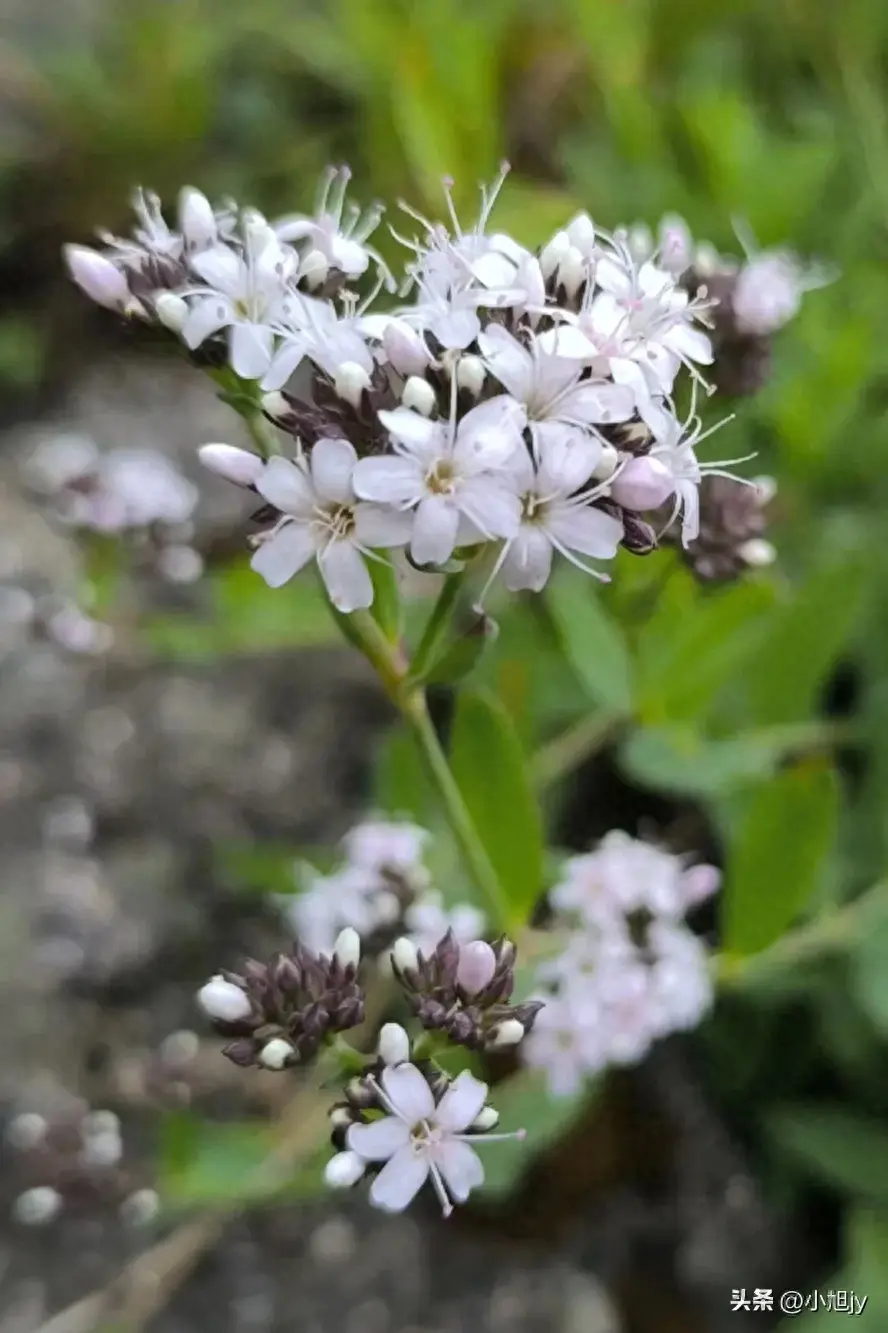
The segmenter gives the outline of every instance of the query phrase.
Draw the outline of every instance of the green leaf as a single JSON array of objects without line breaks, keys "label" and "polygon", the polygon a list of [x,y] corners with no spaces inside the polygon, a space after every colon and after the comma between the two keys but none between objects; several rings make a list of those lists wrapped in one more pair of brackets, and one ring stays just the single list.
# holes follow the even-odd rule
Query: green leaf
[{"label": "green leaf", "polygon": [[722,897],[725,920],[725,949],[743,956],[760,951],[777,939],[811,901],[820,886],[836,836],[839,811],[839,790],[835,770],[821,762],[810,760],[782,772],[758,788],[731,839],[726,885]]},{"label": "green leaf", "polygon": [[534,796],[524,752],[511,719],[502,704],[487,693],[467,691],[459,696],[451,740],[451,763],[456,781],[509,901],[513,925],[523,925],[543,889],[543,835],[541,814]]},{"label": "green leaf", "polygon": [[486,617],[479,617],[469,629],[451,641],[430,668],[425,677],[428,684],[455,684],[465,680],[476,668],[490,645],[495,640],[496,626]]},{"label": "green leaf", "polygon": [[776,1143],[816,1177],[853,1196],[888,1202],[888,1131],[874,1120],[842,1108],[812,1104],[801,1104],[779,1108],[768,1117],[767,1128]]},{"label": "green leaf", "polygon": [[558,1098],[552,1096],[547,1089],[545,1075],[540,1070],[522,1070],[496,1087],[495,1103],[500,1114],[499,1133],[525,1128],[527,1135],[526,1140],[502,1141],[484,1150],[485,1183],[480,1192],[481,1197],[494,1198],[507,1194],[529,1167],[534,1155],[539,1154],[560,1137],[588,1106],[595,1093],[595,1084],[590,1084],[575,1095]]},{"label": "green leaf", "polygon": [[193,1206],[230,1200],[262,1197],[280,1188],[280,1182],[258,1180],[258,1172],[269,1152],[269,1140],[266,1126],[248,1123],[214,1124],[187,1113],[173,1112],[164,1117],[161,1129],[160,1160],[160,1191],[165,1202],[177,1206]]},{"label": "green leaf", "polygon": [[630,712],[633,701],[633,667],[622,631],[605,609],[589,579],[577,579],[570,570],[553,580],[547,591],[547,603],[565,654],[591,698],[596,702],[609,708]]},{"label": "green leaf", "polygon": [[395,725],[389,731],[382,744],[377,761],[374,788],[374,804],[381,811],[391,816],[406,816],[427,829],[434,822],[438,806],[435,793],[430,783],[417,746],[411,734],[401,725]]},{"label": "green leaf", "polygon": [[816,707],[818,695],[845,648],[858,619],[865,590],[865,563],[856,556],[830,565],[812,575],[802,587],[794,591],[791,602],[774,613],[768,630],[761,641],[755,661],[749,665],[746,688],[748,703],[757,724],[763,725],[800,721],[811,716]]}]

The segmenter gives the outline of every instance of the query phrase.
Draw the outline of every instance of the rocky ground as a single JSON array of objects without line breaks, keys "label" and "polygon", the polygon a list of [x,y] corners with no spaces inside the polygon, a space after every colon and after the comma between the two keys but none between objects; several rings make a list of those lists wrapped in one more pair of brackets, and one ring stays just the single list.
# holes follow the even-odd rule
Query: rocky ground
[{"label": "rocky ground", "polygon": [[[21,590],[39,597],[67,593],[76,583],[79,553],[70,535],[49,523],[22,483],[22,465],[40,440],[63,431],[87,433],[105,448],[122,443],[169,447],[193,473],[193,448],[207,439],[232,439],[230,417],[187,369],[150,363],[101,365],[49,419],[11,430],[0,444],[0,830],[4,869],[0,911],[0,1093],[7,1118],[27,1109],[54,1113],[77,1097],[120,1110],[129,1151],[149,1174],[156,1074],[168,1033],[192,1028],[194,986],[221,960],[274,934],[261,909],[221,898],[209,854],[214,839],[239,836],[319,843],[336,839],[361,807],[369,755],[388,711],[361,666],[346,654],[327,650],[232,660],[201,669],[144,662],[122,641],[100,653],[74,653],[33,631],[22,611]],[[766,1284],[783,1250],[742,1160],[706,1104],[681,1048],[665,1048],[562,1152],[537,1169],[506,1218],[466,1218],[445,1227],[431,1210],[392,1219],[372,1213],[359,1200],[275,1209],[233,1222],[156,1321],[163,1333],[263,1333],[284,1328],[304,1333],[444,1333],[451,1330],[598,1333],[738,1330],[744,1316],[728,1315],[731,1286]],[[0,1223],[0,1333],[33,1333],[51,1313],[107,1282],[151,1234],[129,1232],[100,1204],[40,1228]],[[196,544],[211,547],[243,514],[226,485],[203,477]],[[15,1153],[8,1153],[0,1192],[7,1216],[20,1184]],[[227,1096],[227,1070],[208,1047],[209,1091]]]}]

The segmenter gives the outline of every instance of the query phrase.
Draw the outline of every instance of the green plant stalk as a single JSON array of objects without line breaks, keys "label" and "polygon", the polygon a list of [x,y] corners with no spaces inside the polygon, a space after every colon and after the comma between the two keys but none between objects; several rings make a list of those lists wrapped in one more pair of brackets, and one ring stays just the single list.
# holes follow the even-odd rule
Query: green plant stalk
[{"label": "green plant stalk", "polygon": [[422,681],[441,653],[449,633],[451,621],[465,577],[464,570],[445,575],[444,583],[424,629],[419,643],[412,657],[409,676],[418,683]]}]

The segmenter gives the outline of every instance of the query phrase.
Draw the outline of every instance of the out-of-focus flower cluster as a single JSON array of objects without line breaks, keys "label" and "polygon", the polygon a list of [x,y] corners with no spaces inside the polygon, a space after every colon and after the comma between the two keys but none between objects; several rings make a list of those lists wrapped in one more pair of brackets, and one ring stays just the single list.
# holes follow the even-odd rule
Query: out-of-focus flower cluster
[{"label": "out-of-focus flower cluster", "polygon": [[553,1096],[572,1095],[586,1078],[610,1065],[633,1064],[642,1059],[654,1041],[670,1032],[695,1027],[713,1000],[707,946],[684,923],[686,913],[717,891],[720,877],[715,867],[706,864],[690,865],[683,858],[614,830],[590,853],[567,860],[562,877],[551,893],[551,904],[568,930],[562,952],[537,967],[537,993],[546,1003],[521,1051],[526,1064],[545,1069]]},{"label": "out-of-focus flower cluster", "polygon": [[45,439],[30,452],[25,465],[25,480],[34,490],[51,501],[55,519],[69,527],[108,536],[135,534],[151,554],[151,564],[161,577],[172,583],[190,583],[202,573],[202,558],[190,543],[194,533],[192,518],[200,493],[168,456],[155,449],[120,447],[103,452],[89,436],[64,433]]},{"label": "out-of-focus flower cluster", "polygon": [[[139,226],[130,240],[105,235],[103,251],[67,246],[70,274],[89,296],[107,307],[166,326],[204,363],[235,378],[233,392],[292,439],[287,453],[265,458],[221,444],[203,447],[205,465],[263,497],[268,524],[254,537],[253,567],[275,587],[315,560],[334,605],[345,613],[371,605],[374,593],[368,563],[403,547],[416,567],[438,569],[456,557],[489,551],[489,580],[500,576],[510,590],[542,590],[558,554],[598,577],[621,545],[640,555],[654,549],[656,512],[666,505],[669,522],[678,517],[685,546],[700,534],[698,489],[705,475],[722,469],[697,457],[705,433],[694,409],[682,422],[672,399],[681,370],[697,384],[726,338],[726,319],[745,337],[766,337],[793,313],[806,284],[800,267],[788,258],[762,256],[732,276],[730,290],[719,296],[722,267],[705,272],[671,235],[640,253],[638,234],[605,231],[582,212],[534,252],[491,228],[491,214],[506,171],[482,195],[480,214],[469,228],[460,223],[446,182],[447,225],[404,209],[414,233],[400,236],[409,257],[399,286],[368,241],[382,214],[346,203],[347,169],[329,171],[314,213],[269,221],[254,209],[214,208],[197,189],[183,190],[175,230],[164,220],[158,199],[140,192],[135,200]],[[396,298],[385,312],[373,304],[384,288]]]},{"label": "out-of-focus flower cluster", "polygon": [[62,1212],[100,1203],[117,1207],[122,1221],[131,1225],[147,1224],[157,1216],[160,1206],[157,1192],[138,1180],[138,1174],[126,1162],[119,1118],[113,1111],[81,1109],[51,1120],[34,1111],[23,1111],[13,1117],[6,1126],[6,1142],[15,1154],[13,1169],[26,1187],[15,1198],[12,1211],[19,1224],[34,1226],[49,1224]]}]

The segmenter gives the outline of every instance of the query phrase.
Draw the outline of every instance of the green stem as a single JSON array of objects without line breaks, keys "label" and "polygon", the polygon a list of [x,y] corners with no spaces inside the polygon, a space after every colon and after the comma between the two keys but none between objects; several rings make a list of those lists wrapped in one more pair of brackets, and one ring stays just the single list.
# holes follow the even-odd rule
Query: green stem
[{"label": "green stem", "polygon": [[422,680],[438,657],[448,635],[452,616],[461,590],[465,575],[464,570],[446,575],[441,590],[424,629],[419,643],[411,661],[410,678],[418,682]]},{"label": "green stem", "polygon": [[251,438],[263,458],[266,458],[283,453],[274,429],[259,409],[249,412],[244,411],[241,414]]},{"label": "green stem", "polygon": [[498,877],[480,838],[437,735],[428,711],[425,693],[421,688],[402,696],[401,711],[414,736],[430,777],[441,799],[447,819],[475,885],[483,897],[491,922],[505,929],[509,921],[509,906]]}]

